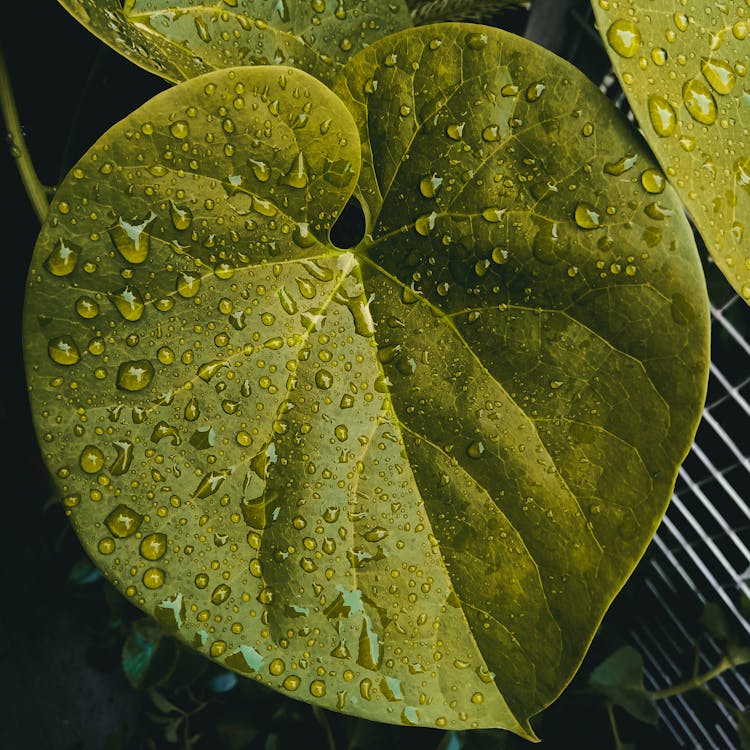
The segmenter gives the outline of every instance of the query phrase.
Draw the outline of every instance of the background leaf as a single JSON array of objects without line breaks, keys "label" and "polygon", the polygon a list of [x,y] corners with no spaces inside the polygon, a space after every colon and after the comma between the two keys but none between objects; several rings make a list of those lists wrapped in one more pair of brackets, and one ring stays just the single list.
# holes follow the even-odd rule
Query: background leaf
[{"label": "background leaf", "polygon": [[346,0],[262,0],[221,0],[212,5],[196,0],[126,0],[124,7],[120,0],[59,0],[60,4],[101,40],[138,65],[172,82],[186,80],[211,70],[239,65],[285,64],[302,69],[328,82],[349,57],[376,39],[411,25],[411,18],[404,0],[369,0],[365,3]]},{"label": "background leaf", "polygon": [[598,28],[616,73],[644,135],[664,171],[687,208],[716,264],[742,298],[750,304],[750,256],[747,232],[750,228],[750,95],[746,81],[747,65],[750,55],[750,10],[745,2],[719,2],[700,0],[687,6],[667,0],[592,0]]},{"label": "background leaf", "polygon": [[589,683],[592,687],[639,720],[654,725],[658,722],[658,715],[655,704],[645,689],[643,671],[643,660],[641,655],[634,647],[626,646],[616,651],[596,668],[589,676]]}]

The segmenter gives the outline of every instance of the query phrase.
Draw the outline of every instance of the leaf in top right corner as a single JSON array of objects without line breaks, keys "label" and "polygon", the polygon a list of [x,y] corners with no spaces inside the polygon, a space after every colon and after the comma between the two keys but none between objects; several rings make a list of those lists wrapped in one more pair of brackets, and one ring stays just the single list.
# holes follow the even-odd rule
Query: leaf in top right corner
[{"label": "leaf in top right corner", "polygon": [[617,76],[646,139],[667,176],[682,199],[716,264],[741,297],[750,304],[750,79],[746,76],[750,59],[750,2],[746,0],[592,0],[597,25]]}]

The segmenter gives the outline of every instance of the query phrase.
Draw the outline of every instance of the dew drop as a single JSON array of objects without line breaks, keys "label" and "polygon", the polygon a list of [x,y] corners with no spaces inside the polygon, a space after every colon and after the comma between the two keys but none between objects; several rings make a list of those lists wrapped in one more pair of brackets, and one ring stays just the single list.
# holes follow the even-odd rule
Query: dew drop
[{"label": "dew drop", "polygon": [[48,343],[48,354],[51,359],[58,364],[66,366],[70,366],[76,364],[80,359],[80,353],[71,336],[62,336],[56,338],[50,339]]},{"label": "dew drop", "polygon": [[174,228],[181,231],[190,227],[193,218],[192,211],[187,207],[179,206],[170,200],[170,215]]},{"label": "dew drop", "polygon": [[485,127],[482,133],[482,138],[487,142],[496,142],[500,140],[501,136],[501,132],[499,126],[495,124]]},{"label": "dew drop", "polygon": [[142,578],[144,585],[147,588],[152,590],[160,588],[164,584],[166,577],[165,571],[159,568],[148,568],[144,573]]},{"label": "dew drop", "polygon": [[644,211],[646,215],[655,220],[663,220],[673,215],[674,212],[670,209],[657,202],[653,202],[645,206]]},{"label": "dew drop", "polygon": [[481,216],[487,221],[491,223],[498,223],[502,221],[504,216],[506,212],[506,209],[499,208],[495,207],[488,207],[483,210]]},{"label": "dew drop", "polygon": [[271,172],[270,167],[265,162],[253,159],[248,159],[248,162],[256,179],[261,182],[266,182],[269,180]]},{"label": "dew drop", "polygon": [[654,47],[651,52],[651,58],[655,65],[662,66],[666,64],[668,57],[666,50],[660,47]]},{"label": "dew drop", "polygon": [[105,519],[105,524],[114,537],[125,538],[130,536],[138,530],[144,517],[128,506],[121,504],[116,507]]},{"label": "dew drop", "polygon": [[689,19],[687,15],[682,13],[673,13],[673,20],[675,25],[679,30],[683,32],[687,30],[689,23]]},{"label": "dew drop", "polygon": [[150,361],[145,359],[122,362],[119,367],[116,382],[118,388],[125,391],[134,392],[145,389],[152,381],[154,374],[154,368]]},{"label": "dew drop", "polygon": [[163,557],[166,552],[167,546],[167,538],[165,534],[157,532],[148,535],[143,538],[140,544],[139,549],[141,556],[145,559],[151,561],[155,561]]},{"label": "dew drop", "polygon": [[253,196],[252,205],[254,210],[260,214],[268,218],[274,217],[278,211],[275,205],[270,200],[263,199],[258,196]]},{"label": "dew drop", "polygon": [[317,239],[310,231],[308,222],[297,222],[292,232],[292,239],[297,246],[301,248],[309,248],[317,243]]},{"label": "dew drop", "polygon": [[670,136],[674,132],[677,122],[677,118],[674,110],[671,104],[663,97],[656,95],[651,95],[648,99],[648,107],[650,119],[655,132],[662,137]]},{"label": "dew drop", "polygon": [[468,48],[476,51],[485,48],[488,42],[488,37],[485,33],[472,32],[467,35],[466,40],[466,45]]},{"label": "dew drop", "polygon": [[742,157],[735,161],[733,166],[734,170],[735,179],[738,185],[746,189],[750,186],[750,157]]},{"label": "dew drop", "polygon": [[293,160],[289,169],[280,182],[295,189],[302,189],[306,187],[308,183],[308,179],[306,163],[303,153],[300,151]]},{"label": "dew drop", "polygon": [[468,456],[474,459],[478,459],[484,454],[486,449],[484,443],[481,441],[475,441],[468,446],[466,450]]},{"label": "dew drop", "polygon": [[181,140],[188,137],[190,131],[188,122],[184,120],[177,120],[170,125],[170,131],[173,137]]},{"label": "dew drop", "polygon": [[545,85],[541,82],[537,82],[530,85],[527,89],[525,94],[527,101],[534,102],[538,100],[541,96],[545,89]]},{"label": "dew drop", "polygon": [[701,69],[704,76],[713,89],[718,93],[724,95],[731,92],[736,82],[736,77],[734,72],[728,62],[721,60],[710,58],[703,58],[701,62]]},{"label": "dew drop", "polygon": [[418,217],[415,222],[415,231],[422,236],[428,236],[430,232],[434,227],[437,213],[433,211],[429,214]]},{"label": "dew drop", "polygon": [[333,386],[334,379],[332,375],[328,370],[321,368],[315,374],[315,382],[318,388],[325,390],[329,389]]},{"label": "dew drop", "polygon": [[710,89],[703,83],[697,79],[687,80],[683,86],[682,92],[684,104],[692,118],[698,122],[707,125],[713,124],[717,120],[718,112],[716,102]]},{"label": "dew drop", "polygon": [[98,472],[102,469],[105,460],[103,452],[98,447],[91,445],[86,445],[79,456],[79,466],[86,474],[94,474]]},{"label": "dew drop", "polygon": [[655,194],[659,194],[663,192],[666,182],[664,175],[660,171],[650,168],[644,171],[641,175],[641,183],[643,187],[648,193]]},{"label": "dew drop", "polygon": [[376,526],[369,530],[363,534],[364,539],[370,542],[378,542],[384,540],[388,535],[388,531],[384,527]]},{"label": "dew drop", "polygon": [[493,261],[497,264],[501,265],[507,262],[509,256],[509,252],[506,248],[498,246],[498,247],[493,248],[491,255]]},{"label": "dew drop", "polygon": [[465,125],[465,121],[460,123],[457,123],[448,125],[446,129],[446,133],[448,137],[455,141],[460,141],[462,137]]},{"label": "dew drop", "polygon": [[179,295],[184,298],[190,298],[196,296],[200,290],[201,282],[201,276],[192,272],[183,272],[178,275],[176,285],[176,290]]},{"label": "dew drop", "polygon": [[289,295],[284,287],[281,287],[278,291],[279,300],[282,308],[287,314],[292,315],[296,313],[298,309],[296,301]]},{"label": "dew drop", "polygon": [[607,39],[613,50],[622,57],[629,58],[633,57],[637,52],[640,46],[641,38],[640,33],[636,25],[631,21],[619,19],[612,23],[606,33]]},{"label": "dew drop", "polygon": [[48,272],[57,277],[63,277],[70,274],[75,270],[80,254],[80,249],[77,245],[67,242],[62,239],[58,239],[53,250],[50,253],[44,262],[44,266]]},{"label": "dew drop", "polygon": [[434,175],[425,176],[420,179],[419,188],[422,195],[426,198],[434,198],[442,183],[443,179]]},{"label": "dew drop", "polygon": [[211,41],[211,36],[208,28],[206,23],[200,16],[196,16],[194,19],[195,28],[199,37],[203,42],[208,43]]},{"label": "dew drop", "polygon": [[345,442],[348,438],[348,430],[347,426],[343,424],[338,424],[334,429],[334,433],[336,438],[341,442]]},{"label": "dew drop", "polygon": [[84,319],[93,319],[99,314],[100,310],[98,303],[90,297],[84,296],[76,299],[75,307],[77,314]]},{"label": "dew drop", "polygon": [[575,221],[578,226],[583,229],[590,230],[600,227],[602,223],[600,213],[591,205],[584,202],[579,202],[576,206],[574,214]]},{"label": "dew drop", "polygon": [[108,230],[114,245],[128,263],[141,264],[147,259],[150,248],[150,234],[146,231],[157,217],[152,211],[148,217],[139,224],[133,224],[120,217],[115,225]]},{"label": "dew drop", "polygon": [[139,291],[135,287],[127,286],[108,295],[110,299],[122,317],[126,320],[133,322],[140,320],[145,310],[145,304]]},{"label": "dew drop", "polygon": [[638,159],[637,155],[631,154],[627,154],[620,159],[614,162],[604,164],[604,172],[614,176],[619,176],[633,167],[636,163]]},{"label": "dew drop", "polygon": [[536,259],[545,264],[553,264],[558,260],[556,252],[558,237],[558,225],[554,222],[545,222],[536,235],[533,242],[532,249],[533,254]]},{"label": "dew drop", "polygon": [[309,279],[298,277],[296,280],[298,290],[303,298],[310,300],[316,296],[317,292],[315,285]]}]

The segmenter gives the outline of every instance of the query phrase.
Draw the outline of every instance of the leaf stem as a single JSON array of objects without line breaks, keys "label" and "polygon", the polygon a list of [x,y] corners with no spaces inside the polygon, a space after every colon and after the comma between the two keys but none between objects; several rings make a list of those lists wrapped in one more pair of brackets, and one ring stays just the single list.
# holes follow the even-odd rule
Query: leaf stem
[{"label": "leaf stem", "polygon": [[336,745],[334,736],[329,722],[323,709],[316,705],[312,705],[312,711],[316,719],[323,729],[326,737],[328,750],[336,750]]},{"label": "leaf stem", "polygon": [[40,223],[44,221],[49,206],[47,191],[38,178],[25,142],[4,57],[0,49],[0,107],[2,111],[7,133],[7,139],[12,155],[16,161],[20,176],[29,199]]},{"label": "leaf stem", "polygon": [[614,712],[614,706],[612,701],[605,701],[605,707],[607,712],[612,733],[615,744],[615,750],[620,750],[623,746],[619,733]]},{"label": "leaf stem", "polygon": [[675,696],[696,689],[700,689],[708,682],[728,670],[733,668],[733,664],[727,657],[723,657],[713,668],[702,674],[694,676],[684,681],[663,689],[650,692],[650,697],[654,700],[659,700]]}]

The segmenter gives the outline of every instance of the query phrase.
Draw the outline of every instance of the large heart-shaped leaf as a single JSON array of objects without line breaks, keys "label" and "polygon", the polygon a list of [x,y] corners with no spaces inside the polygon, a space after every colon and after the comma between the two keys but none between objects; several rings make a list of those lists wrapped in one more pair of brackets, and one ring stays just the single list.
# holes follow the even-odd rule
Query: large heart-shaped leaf
[{"label": "large heart-shaped leaf", "polygon": [[121,0],[59,0],[60,4],[101,40],[138,65],[172,82],[186,80],[211,70],[240,65],[285,64],[302,69],[325,81],[330,81],[348,58],[380,37],[411,26],[411,17],[404,0],[253,0],[215,0],[212,4],[199,0],[125,0],[124,5]]},{"label": "large heart-shaped leaf", "polygon": [[670,0],[592,0],[597,23],[616,73],[644,135],[664,171],[685,204],[718,267],[745,301],[750,303],[750,141],[750,89],[746,80],[750,48],[750,5],[744,0],[729,2],[702,0],[676,3]]},{"label": "large heart-shaped leaf", "polygon": [[[60,185],[34,252],[24,318],[26,365],[39,440],[73,524],[96,563],[125,595],[202,653],[291,696],[379,721],[451,728],[502,727],[532,739],[528,719],[559,695],[577,668],[604,612],[639,559],[662,516],[700,415],[709,361],[707,297],[693,236],[670,186],[655,201],[640,178],[660,176],[649,156],[599,91],[571,66],[519,37],[483,26],[454,24],[409,30],[377,43],[349,61],[333,92],[304,72],[270,66],[212,72],[164,91],[102,137]],[[336,249],[326,237],[356,186],[367,211],[367,235],[353,251]]]}]

